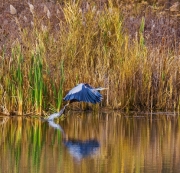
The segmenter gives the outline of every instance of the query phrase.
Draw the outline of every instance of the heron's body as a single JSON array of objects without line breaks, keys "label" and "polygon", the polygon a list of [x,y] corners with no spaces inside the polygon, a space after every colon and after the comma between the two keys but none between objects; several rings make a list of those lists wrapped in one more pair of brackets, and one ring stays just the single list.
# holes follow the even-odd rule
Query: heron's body
[{"label": "heron's body", "polygon": [[101,102],[102,100],[102,95],[97,91],[100,90],[101,90],[101,88],[97,88],[97,89],[92,87],[88,84],[84,83],[80,83],[82,84],[79,84],[75,87],[69,91],[69,92],[64,98],[65,101],[76,102],[74,101],[81,102],[87,102],[95,104]]}]

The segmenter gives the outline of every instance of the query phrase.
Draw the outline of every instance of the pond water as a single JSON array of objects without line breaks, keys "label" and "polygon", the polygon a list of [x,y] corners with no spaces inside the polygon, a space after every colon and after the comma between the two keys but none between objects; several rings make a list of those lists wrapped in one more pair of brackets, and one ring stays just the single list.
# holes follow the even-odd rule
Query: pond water
[{"label": "pond water", "polygon": [[176,115],[157,114],[151,115],[128,115],[117,112],[109,113],[102,112],[97,114],[87,113],[69,113],[64,119],[62,118],[50,123],[42,121],[36,118],[18,117],[0,117],[0,154],[1,158],[0,165],[0,173],[48,173],[55,173],[59,172],[66,173],[125,173],[152,173],[167,172],[180,173],[180,118]]}]

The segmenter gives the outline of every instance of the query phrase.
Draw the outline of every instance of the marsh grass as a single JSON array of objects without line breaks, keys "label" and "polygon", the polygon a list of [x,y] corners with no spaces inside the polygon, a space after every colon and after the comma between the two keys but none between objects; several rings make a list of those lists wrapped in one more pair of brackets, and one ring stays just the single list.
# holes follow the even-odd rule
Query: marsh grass
[{"label": "marsh grass", "polygon": [[16,88],[16,93],[14,93],[13,97],[16,97],[17,107],[18,114],[21,115],[23,112],[23,74],[22,69],[23,63],[22,65],[23,61],[23,56],[21,52],[20,46],[16,46],[18,47],[14,47],[16,48],[12,50],[12,56],[14,60],[15,58],[16,63],[14,63],[14,67],[10,70],[12,70],[12,73],[14,73],[12,81],[13,84],[11,84],[15,86],[12,86]]},{"label": "marsh grass", "polygon": [[50,110],[58,111],[61,107],[64,94],[78,83],[86,82],[94,86],[101,86],[109,88],[108,92],[102,92],[104,99],[101,106],[108,107],[112,109],[137,110],[179,110],[180,104],[179,98],[180,86],[179,69],[180,67],[179,58],[175,49],[167,49],[166,41],[158,46],[148,47],[146,41],[145,33],[146,19],[142,17],[136,36],[132,39],[123,27],[125,22],[122,10],[109,1],[109,5],[99,9],[96,4],[83,7],[80,1],[76,3],[66,2],[59,10],[64,14],[60,17],[56,16],[56,23],[53,23],[53,19],[46,15],[42,16],[38,16],[38,10],[33,13],[31,25],[25,28],[21,27],[21,22],[19,22],[20,37],[18,41],[13,44],[11,55],[6,54],[5,49],[1,56],[1,103],[1,107],[6,107],[8,111],[16,111],[20,114],[31,112],[35,112],[39,115]]}]

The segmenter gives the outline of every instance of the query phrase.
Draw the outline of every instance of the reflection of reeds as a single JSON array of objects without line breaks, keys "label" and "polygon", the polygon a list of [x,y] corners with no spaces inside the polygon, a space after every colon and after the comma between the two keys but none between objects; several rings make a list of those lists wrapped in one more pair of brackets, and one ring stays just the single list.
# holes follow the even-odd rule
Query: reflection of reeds
[{"label": "reflection of reeds", "polygon": [[66,134],[62,137],[62,132],[49,126],[47,122],[42,122],[33,118],[17,117],[9,118],[5,123],[0,125],[0,130],[1,136],[0,145],[2,149],[0,151],[1,158],[0,167],[1,170],[6,170],[11,168],[14,172],[20,172],[28,169],[28,172],[41,172],[45,173],[52,169],[56,172],[73,173],[75,169],[78,172],[82,172],[82,168],[72,157],[68,152],[66,147],[63,144],[63,139],[66,141],[86,141],[95,139],[101,144],[97,154],[83,160],[82,159],[83,171],[85,173],[98,172],[96,173],[105,172],[134,172],[135,169],[138,172],[147,172],[153,168],[153,172],[161,172],[165,169],[171,169],[170,172],[175,172],[179,169],[180,155],[179,145],[180,147],[180,119],[179,117],[166,114],[158,114],[150,116],[141,114],[133,115],[125,114],[123,115],[119,112],[115,112],[95,114],[90,113],[86,114],[81,112],[80,114],[73,112],[73,115],[68,117],[63,121],[58,121]]},{"label": "reflection of reeds", "polygon": [[[106,107],[108,103],[110,108],[130,110],[132,109],[139,110],[145,109],[149,111],[157,109],[166,110],[180,110],[179,96],[180,92],[179,77],[179,60],[176,49],[166,49],[166,39],[157,47],[147,47],[147,36],[145,31],[147,23],[146,16],[141,18],[138,30],[135,37],[131,37],[125,32],[124,25],[123,14],[119,8],[109,1],[109,6],[102,9],[90,5],[82,8],[80,0],[78,3],[65,3],[63,7],[59,9],[61,16],[56,20],[51,20],[50,14],[47,19],[44,17],[39,17],[38,11],[34,10],[32,19],[33,24],[29,27],[23,28],[20,20],[19,22],[20,34],[19,42],[14,42],[12,52],[10,56],[4,50],[1,57],[1,72],[0,82],[3,93],[2,105],[7,107],[9,111],[15,110],[20,114],[34,111],[39,114],[48,109],[59,110],[62,105],[62,98],[64,93],[78,83],[83,82],[89,83],[93,86],[104,86],[108,88],[107,96],[103,92],[104,98],[109,99],[103,101],[102,105]],[[135,16],[130,18],[134,20]]]}]

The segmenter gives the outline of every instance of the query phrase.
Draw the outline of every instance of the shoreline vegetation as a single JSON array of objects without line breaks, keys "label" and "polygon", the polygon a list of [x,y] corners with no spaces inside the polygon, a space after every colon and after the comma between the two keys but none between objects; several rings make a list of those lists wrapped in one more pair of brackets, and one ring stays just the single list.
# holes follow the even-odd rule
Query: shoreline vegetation
[{"label": "shoreline vegetation", "polygon": [[[20,115],[32,113],[42,115],[51,112],[56,112],[60,110],[65,103],[61,102],[63,97],[76,84],[84,82],[96,87],[100,86],[109,88],[109,90],[102,92],[104,99],[100,105],[92,106],[94,111],[101,107],[112,109],[130,111],[154,111],[158,110],[165,111],[180,111],[180,70],[179,43],[180,39],[179,22],[179,4],[173,3],[168,6],[154,3],[152,4],[146,2],[136,3],[135,2],[119,4],[115,1],[93,1],[80,1],[38,2],[30,4],[25,2],[17,3],[9,1],[0,5],[3,12],[0,17],[7,16],[2,21],[0,48],[0,112],[7,114],[15,114]],[[76,103],[73,107],[80,106],[85,109],[85,104]]]}]

